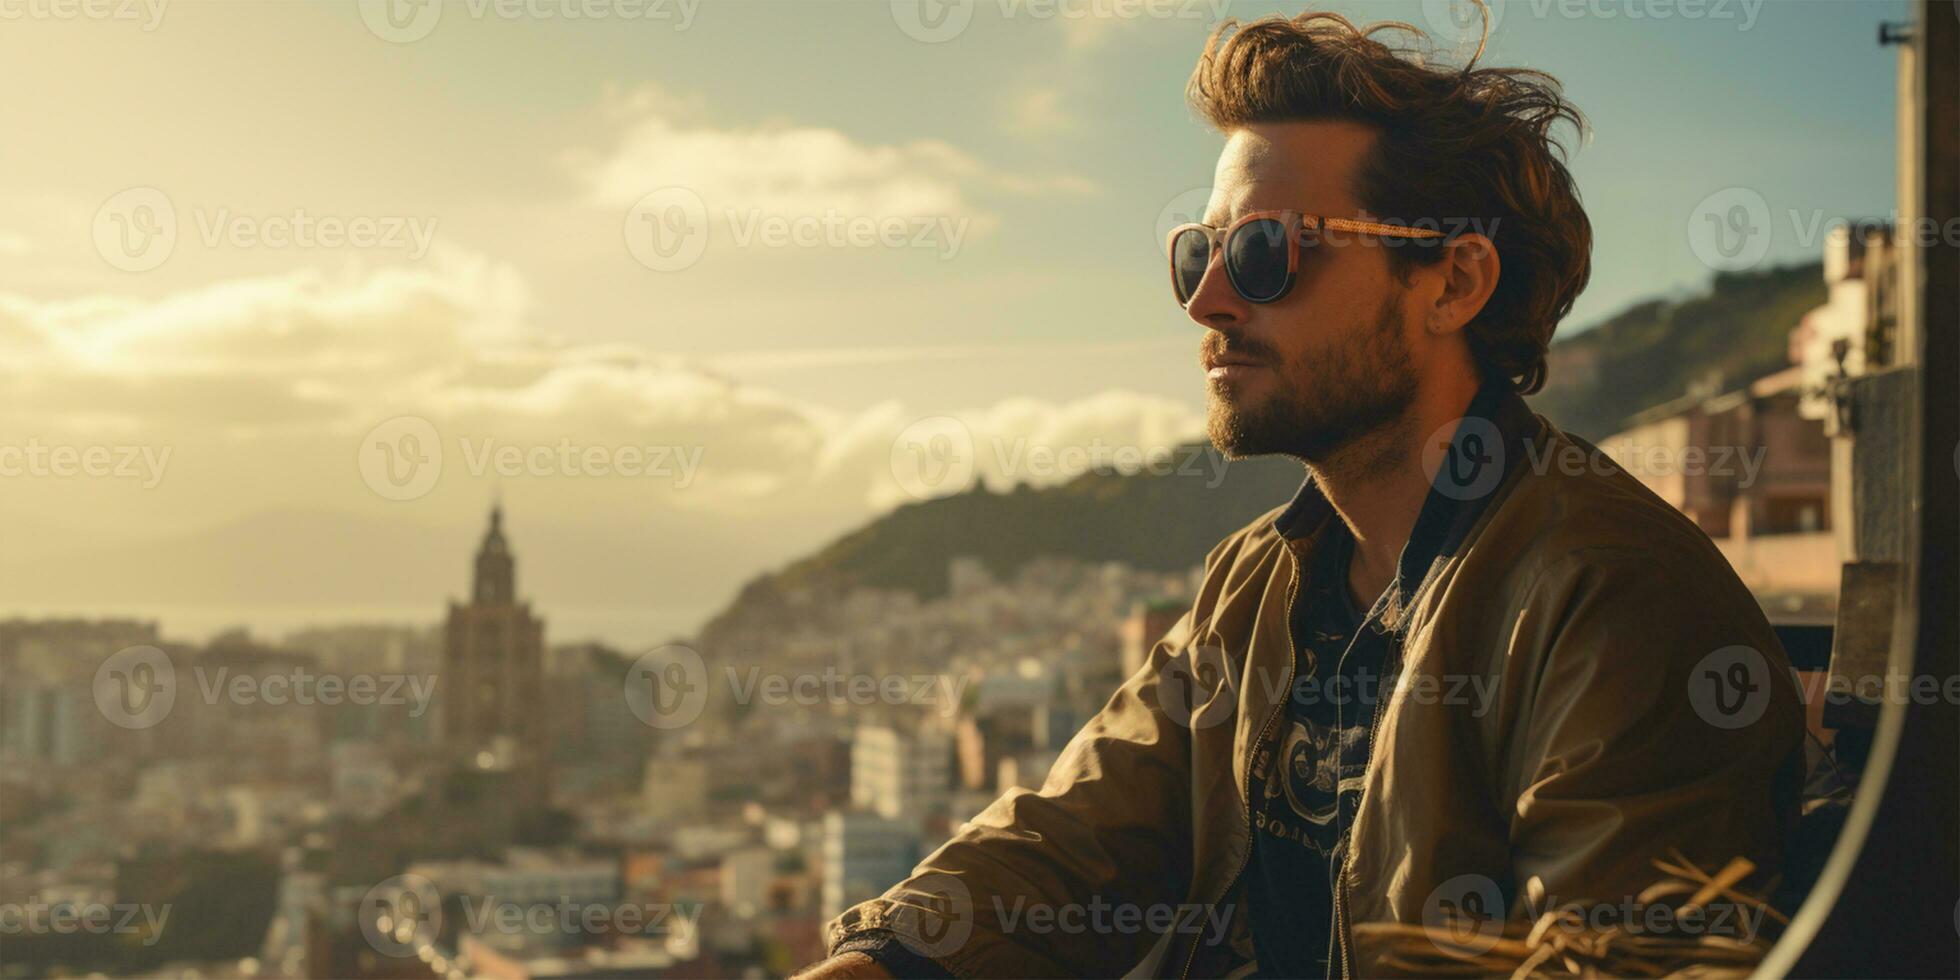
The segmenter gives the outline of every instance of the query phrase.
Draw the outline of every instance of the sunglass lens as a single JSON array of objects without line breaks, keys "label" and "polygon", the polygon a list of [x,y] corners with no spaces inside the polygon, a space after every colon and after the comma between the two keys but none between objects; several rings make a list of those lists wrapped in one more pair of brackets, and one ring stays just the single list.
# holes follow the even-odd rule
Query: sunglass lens
[{"label": "sunglass lens", "polygon": [[1287,226],[1277,219],[1261,218],[1240,226],[1226,241],[1226,264],[1235,286],[1246,299],[1256,302],[1276,300],[1285,290],[1288,282]]},{"label": "sunglass lens", "polygon": [[1171,254],[1174,286],[1180,305],[1187,304],[1198,288],[1210,263],[1210,239],[1202,231],[1194,228],[1185,230],[1176,236],[1172,243]]}]

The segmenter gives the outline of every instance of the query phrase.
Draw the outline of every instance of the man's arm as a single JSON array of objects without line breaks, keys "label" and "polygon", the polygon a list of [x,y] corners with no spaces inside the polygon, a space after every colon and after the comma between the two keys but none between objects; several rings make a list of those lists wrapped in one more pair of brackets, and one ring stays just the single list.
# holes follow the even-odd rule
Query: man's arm
[{"label": "man's arm", "polygon": [[[1187,613],[1154,647],[1144,666],[1126,681],[1062,752],[1040,791],[1013,790],[997,800],[885,895],[850,909],[825,929],[831,951],[868,935],[888,934],[952,975],[1121,975],[1143,957],[1158,938],[1147,931],[1085,936],[1056,928],[1054,914],[1065,913],[1074,921],[1095,904],[1144,906],[1181,901],[1190,872],[1190,731],[1158,703],[1162,668],[1191,642],[1192,616]],[[867,968],[864,960],[828,960],[818,969],[848,971]]]},{"label": "man's arm", "polygon": [[1699,554],[1672,561],[1665,553],[1596,549],[1571,556],[1540,579],[1558,586],[1534,590],[1518,621],[1519,638],[1544,653],[1537,689],[1511,758],[1513,865],[1519,888],[1535,875],[1559,901],[1629,902],[1661,876],[1650,861],[1674,848],[1712,871],[1738,855],[1774,869],[1794,806],[1795,773],[1803,731],[1803,709],[1784,654],[1753,598],[1724,567],[1710,568]]},{"label": "man's arm", "polygon": [[862,952],[847,952],[830,958],[791,975],[790,980],[893,980],[893,974],[883,969],[875,959]]}]

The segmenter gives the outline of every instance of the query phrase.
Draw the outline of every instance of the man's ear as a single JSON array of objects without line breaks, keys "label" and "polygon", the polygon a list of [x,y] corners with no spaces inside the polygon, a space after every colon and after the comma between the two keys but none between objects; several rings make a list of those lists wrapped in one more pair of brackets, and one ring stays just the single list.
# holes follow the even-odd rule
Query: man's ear
[{"label": "man's ear", "polygon": [[1445,250],[1444,260],[1431,267],[1442,277],[1442,287],[1428,312],[1426,330],[1437,335],[1459,331],[1481,311],[1495,288],[1501,269],[1501,263],[1494,243],[1482,234],[1466,231],[1440,246]]}]

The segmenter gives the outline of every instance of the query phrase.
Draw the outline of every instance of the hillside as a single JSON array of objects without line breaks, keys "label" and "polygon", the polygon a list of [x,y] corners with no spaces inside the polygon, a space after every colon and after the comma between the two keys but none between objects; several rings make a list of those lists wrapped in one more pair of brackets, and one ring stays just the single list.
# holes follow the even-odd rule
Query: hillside
[{"label": "hillside", "polygon": [[1806,312],[1822,304],[1827,296],[1820,263],[1811,263],[1752,272],[1717,274],[1708,293],[1683,300],[1650,300],[1633,305],[1589,330],[1554,343],[1550,380],[1545,390],[1531,399],[1534,409],[1568,430],[1594,441],[1618,431],[1626,417],[1684,394],[1691,382],[1719,372],[1725,389],[1733,389],[1788,365],[1788,334]]},{"label": "hillside", "polygon": [[[1291,497],[1303,476],[1300,464],[1283,458],[1231,462],[1217,488],[1204,476],[1090,473],[1060,486],[995,493],[980,489],[901,507],[782,570],[750,581],[732,605],[703,630],[704,644],[728,634],[735,624],[765,627],[771,618],[792,615],[780,601],[786,587],[804,587],[820,592],[863,586],[907,590],[926,598],[946,592],[950,559],[975,555],[997,575],[1011,574],[1032,557],[1055,555],[1162,570],[1192,567],[1222,537]],[[1803,314],[1826,298],[1819,264],[1746,273],[1717,275],[1708,293],[1686,299],[1645,301],[1554,345],[1552,383],[1532,400],[1533,407],[1559,425],[1593,440],[1612,434],[1627,416],[1681,395],[1690,382],[1719,371],[1729,389],[1787,365],[1787,335]]]},{"label": "hillside", "polygon": [[[752,626],[782,612],[779,596],[788,587],[808,587],[820,592],[861,587],[907,590],[926,598],[945,594],[951,557],[976,556],[997,576],[1009,575],[1030,559],[1051,554],[1091,561],[1116,561],[1157,571],[1193,568],[1220,539],[1293,496],[1305,474],[1299,463],[1278,457],[1224,463],[1208,445],[1193,472],[1126,475],[1109,472],[1088,472],[1060,486],[1038,489],[1023,485],[999,494],[977,486],[967,492],[902,506],[778,572],[750,581],[731,606],[703,630],[703,642],[710,646],[737,620]],[[1211,474],[1222,464],[1224,477],[1213,487]]]}]

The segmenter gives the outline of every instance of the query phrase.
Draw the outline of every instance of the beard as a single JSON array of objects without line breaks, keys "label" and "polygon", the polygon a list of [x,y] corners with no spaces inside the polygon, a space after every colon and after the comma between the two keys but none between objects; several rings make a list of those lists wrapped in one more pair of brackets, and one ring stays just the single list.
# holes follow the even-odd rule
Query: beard
[{"label": "beard", "polygon": [[1386,428],[1403,418],[1417,393],[1418,383],[1393,293],[1386,295],[1374,321],[1338,346],[1281,360],[1274,350],[1253,342],[1233,342],[1220,332],[1208,335],[1206,346],[1267,356],[1278,362],[1273,369],[1280,379],[1280,390],[1255,402],[1227,380],[1209,381],[1207,432],[1214,445],[1228,458],[1273,454],[1292,455],[1313,464],[1326,461],[1355,440]]}]

